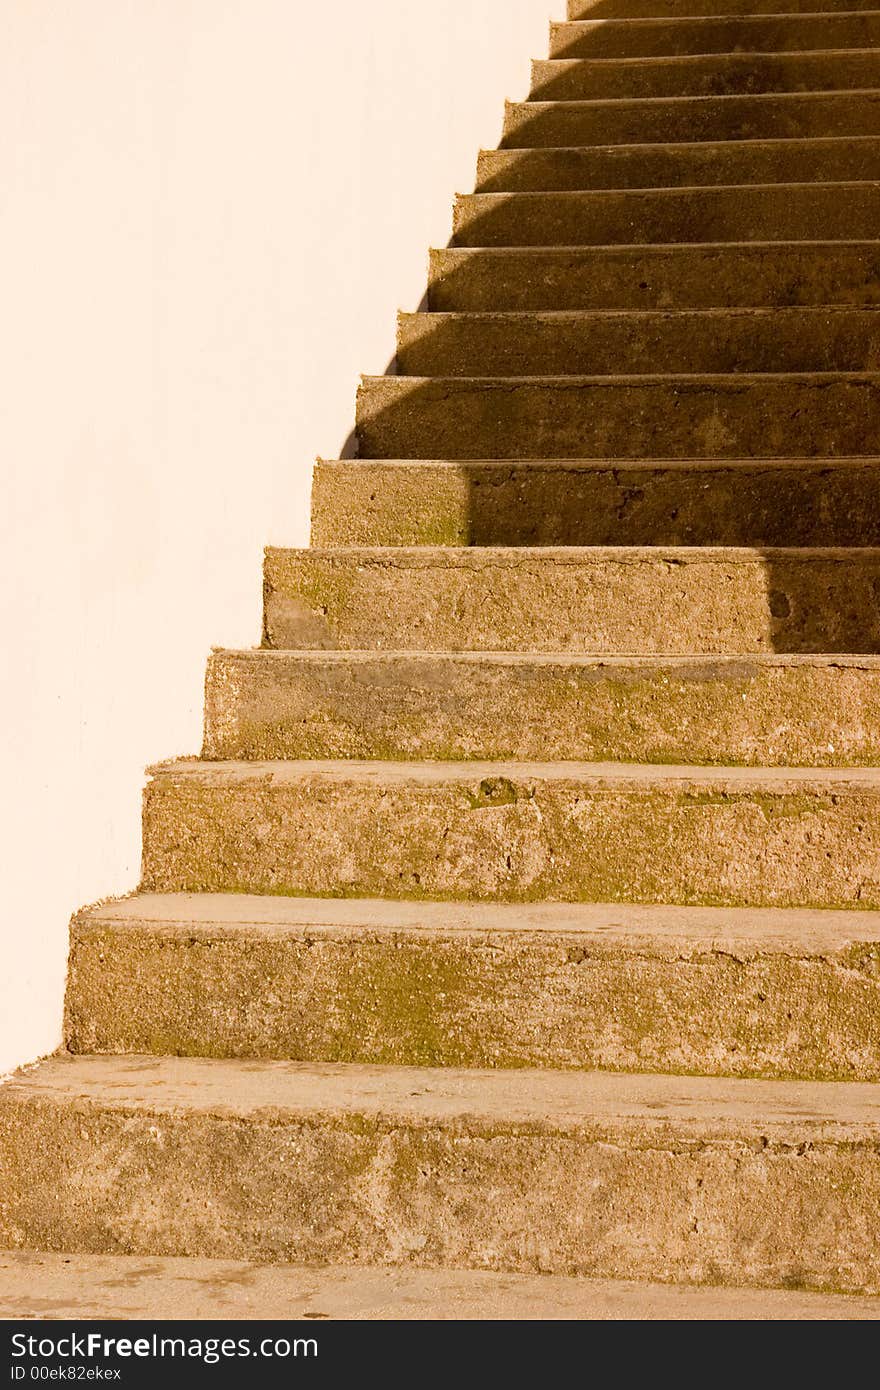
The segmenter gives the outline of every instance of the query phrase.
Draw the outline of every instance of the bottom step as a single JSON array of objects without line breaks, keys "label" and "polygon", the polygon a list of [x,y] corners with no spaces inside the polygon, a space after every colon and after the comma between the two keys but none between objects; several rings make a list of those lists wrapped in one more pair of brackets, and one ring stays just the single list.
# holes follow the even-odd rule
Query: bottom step
[{"label": "bottom step", "polygon": [[530,1071],[497,1072],[144,1057],[51,1059],[0,1086],[0,1246],[100,1254],[179,1255],[283,1262],[413,1266],[862,1293],[880,1293],[876,1253],[876,1213],[880,1204],[880,1086],[868,1083],[803,1083]]},{"label": "bottom step", "polygon": [[566,1277],[502,1275],[479,1271],[277,1266],[200,1259],[111,1256],[70,1256],[25,1252],[0,1252],[0,1319],[235,1320],[571,1320],[880,1320],[880,1300],[855,1296],[580,1280]]}]

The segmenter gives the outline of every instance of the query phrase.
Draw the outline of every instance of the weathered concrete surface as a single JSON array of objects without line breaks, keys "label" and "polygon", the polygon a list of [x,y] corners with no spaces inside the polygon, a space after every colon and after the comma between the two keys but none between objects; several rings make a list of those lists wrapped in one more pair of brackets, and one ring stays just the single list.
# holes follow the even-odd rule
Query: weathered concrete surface
[{"label": "weathered concrete surface", "polygon": [[468,461],[396,460],[319,461],[312,478],[312,546],[596,546],[875,547],[880,545],[880,458],[855,459],[701,460]]},{"label": "weathered concrete surface", "polygon": [[659,364],[670,373],[743,372],[747,373],[860,371],[880,368],[880,309],[798,307],[794,308],[616,312],[534,311],[483,313],[400,313],[398,320],[397,368],[401,376],[541,376],[655,373]]},{"label": "weathered concrete surface", "polygon": [[752,94],[807,93],[818,91],[866,90],[880,88],[880,49],[869,48],[845,51],[717,54],[662,58],[534,60],[530,98],[536,101],[565,101],[595,99],[645,99],[696,96],[719,96]]},{"label": "weathered concrete surface", "polygon": [[876,1255],[876,1215],[880,1198],[880,1087],[866,1084],[741,1081],[583,1073],[390,1069],[141,1057],[54,1059],[0,1088],[0,1237],[7,1246],[109,1253],[333,1263],[465,1267],[500,1271],[761,1285],[871,1293],[880,1291]]},{"label": "weathered concrete surface", "polygon": [[632,98],[631,90],[612,100],[550,100],[507,104],[501,147],[569,147],[599,144],[630,144],[634,143],[843,136],[880,134],[880,89],[868,91],[818,91],[718,96]]},{"label": "weathered concrete surface", "polygon": [[445,248],[432,251],[428,293],[430,308],[439,311],[488,311],[542,309],[651,309],[848,304],[862,306],[880,303],[880,242],[876,241],[765,244],[659,245],[563,248]]},{"label": "weathered concrete surface", "polygon": [[[779,0],[663,0],[663,15],[670,17],[682,17],[732,15],[744,16],[761,15],[776,15],[779,11]],[[586,20],[598,18],[655,18],[657,14],[657,0],[568,0],[567,12],[569,20]],[[841,10],[848,12],[872,10],[876,7],[876,0],[785,0],[785,12],[798,14],[825,13]]]},{"label": "weathered concrete surface", "polygon": [[561,246],[660,243],[799,241],[874,238],[880,225],[880,183],[874,181],[686,188],[587,190],[560,192],[458,194],[453,212],[454,244],[460,246]]},{"label": "weathered concrete surface", "polygon": [[566,458],[714,458],[845,457],[873,450],[880,435],[880,373],[844,374],[482,378],[365,377],[358,392],[357,427],[360,456],[371,458],[479,459]]},{"label": "weathered concrete surface", "polygon": [[204,757],[214,759],[359,758],[363,759],[556,760],[827,766],[880,764],[880,657],[607,658],[457,653],[313,653],[262,650],[213,653],[207,667]]},{"label": "weathered concrete surface", "polygon": [[854,12],[803,15],[782,13],[761,15],[674,17],[661,13],[661,17],[617,20],[605,18],[576,22],[551,23],[550,58],[596,58],[747,53],[760,54],[864,48],[880,45],[880,16],[875,12]]},{"label": "weathered concrete surface", "polygon": [[880,1079],[880,913],[553,905],[535,906],[287,899],[208,895],[144,895],[84,912],[72,922],[66,1044],[75,1053],[139,1053],[464,1067],[547,1067],[856,1080]]},{"label": "weathered concrete surface", "polygon": [[870,548],[843,550],[752,550],[702,547],[462,548],[420,546],[396,549],[267,550],[265,562],[264,634],[267,647],[364,650],[567,652],[585,654],[738,655],[751,652],[875,652],[880,650],[880,552]]},{"label": "weathered concrete surface", "polygon": [[706,184],[756,184],[874,180],[880,167],[880,142],[873,136],[779,140],[668,144],[644,144],[574,148],[481,151],[478,158],[477,191],[483,193],[622,188],[652,188]]},{"label": "weathered concrete surface", "polygon": [[590,1280],[560,1276],[498,1274],[475,1270],[437,1270],[269,1265],[241,1261],[110,1255],[74,1255],[12,1251],[0,1252],[0,1319],[130,1320],[494,1320],[880,1320],[880,1300],[861,1296]]},{"label": "weathered concrete surface", "polygon": [[155,769],[144,799],[143,889],[157,892],[204,891],[526,902],[556,900],[740,906],[880,907],[880,770],[654,768],[638,765],[557,763],[287,762],[261,763],[171,763]]}]

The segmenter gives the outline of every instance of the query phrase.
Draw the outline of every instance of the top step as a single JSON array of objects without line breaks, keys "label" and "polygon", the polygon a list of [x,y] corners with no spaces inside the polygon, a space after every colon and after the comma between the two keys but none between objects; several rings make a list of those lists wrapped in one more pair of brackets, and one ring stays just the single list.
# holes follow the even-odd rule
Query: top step
[{"label": "top step", "polygon": [[876,0],[568,0],[568,17],[569,21],[588,20],[617,20],[651,18],[742,16],[869,11],[877,8]]},{"label": "top step", "polygon": [[880,42],[880,10],[847,11],[832,13],[697,17],[686,16],[556,23],[551,26],[550,58],[624,58],[742,53],[764,53],[869,48]]}]

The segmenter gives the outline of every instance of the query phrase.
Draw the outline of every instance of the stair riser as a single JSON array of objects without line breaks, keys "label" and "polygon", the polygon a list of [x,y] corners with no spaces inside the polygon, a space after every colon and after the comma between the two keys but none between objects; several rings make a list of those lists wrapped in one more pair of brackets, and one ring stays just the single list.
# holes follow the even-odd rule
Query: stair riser
[{"label": "stair riser", "polygon": [[367,378],[359,391],[357,417],[360,455],[365,458],[460,459],[724,458],[845,457],[869,451],[880,437],[880,381],[875,377],[734,377],[698,378],[539,379]]},{"label": "stair riser", "polygon": [[880,763],[880,668],[852,659],[844,664],[764,664],[751,661],[690,663],[511,662],[464,658],[358,657],[356,662],[267,653],[217,653],[208,666],[204,757],[215,759],[427,759],[632,761],[662,763],[834,766]]},{"label": "stair riser", "polygon": [[269,551],[266,558],[264,623],[267,647],[295,649],[566,652],[586,654],[695,655],[754,652],[880,652],[880,557],[876,551],[728,553],[679,550],[566,552],[554,561],[545,550],[424,550],[391,552]]},{"label": "stair riser", "polygon": [[428,304],[436,311],[574,310],[742,307],[785,305],[866,305],[880,303],[880,244],[872,242],[863,244],[819,244],[599,248],[548,250],[480,250],[448,249],[432,251]]},{"label": "stair riser", "polygon": [[447,775],[441,782],[408,782],[306,773],[280,782],[256,767],[226,784],[166,774],[151,782],[145,794],[143,889],[152,892],[238,892],[513,902],[566,901],[745,906],[880,907],[880,795],[836,784],[799,784],[793,792],[683,790],[674,781],[601,786],[575,775],[550,779]]},{"label": "stair riser", "polygon": [[596,101],[597,92],[590,90],[591,100],[580,104],[569,101],[531,102],[507,105],[502,145],[507,148],[562,147],[614,144],[723,141],[727,140],[880,135],[880,93],[875,91],[764,96],[733,96],[644,102],[639,100]]},{"label": "stair riser", "polygon": [[833,463],[829,461],[755,464],[619,464],[495,464],[357,460],[317,464],[312,487],[312,544],[316,546],[609,546],[880,546],[880,462]]},{"label": "stair riser", "polygon": [[557,193],[485,194],[459,196],[454,212],[454,243],[460,246],[601,246],[614,244],[797,241],[872,238],[880,226],[880,184],[812,185]]},{"label": "stair riser", "polygon": [[530,100],[538,102],[556,101],[615,100],[699,96],[721,96],[828,91],[865,90],[880,87],[880,49],[876,50],[805,53],[711,55],[706,57],[633,61],[554,60],[533,62]]},{"label": "stair riser", "polygon": [[870,1080],[880,1076],[880,943],[844,943],[836,953],[812,955],[756,948],[752,941],[665,939],[660,943],[611,934],[290,929],[268,932],[244,925],[225,931],[188,924],[161,929],[73,925],[67,996],[67,1046],[73,1053],[159,1053],[187,1056],[287,1058],[309,1061],[417,1066],[594,1068],[718,1075]]},{"label": "stair riser", "polygon": [[662,188],[678,186],[772,184],[870,180],[876,178],[880,163],[880,141],[863,138],[837,141],[819,140],[680,145],[676,146],[611,146],[597,149],[519,150],[482,151],[478,160],[477,191],[485,193],[632,188]]},{"label": "stair riser", "polygon": [[837,13],[828,15],[777,15],[682,19],[663,18],[639,22],[615,22],[603,19],[551,24],[550,59],[574,58],[591,59],[746,53],[765,55],[790,52],[865,49],[880,45],[880,17],[874,12]]},{"label": "stair riser", "polygon": [[88,1102],[18,1101],[10,1094],[0,1108],[0,1160],[5,1177],[0,1236],[8,1246],[97,1253],[172,1254],[284,1261],[467,1267],[650,1279],[741,1283],[877,1291],[875,1215],[880,1199],[880,1166],[874,1141],[843,1142],[827,1132],[806,1146],[765,1140],[744,1121],[739,1135],[706,1124],[676,1133],[664,1119],[557,1125],[464,1117],[444,1122],[332,1112],[300,1117],[285,1111],[247,1117],[209,1110],[196,1114]]},{"label": "stair riser", "polygon": [[880,365],[880,312],[780,310],[771,313],[745,312],[723,314],[576,316],[488,314],[483,316],[422,313],[399,316],[397,364],[401,376],[541,376],[655,373],[660,363],[670,373],[759,372],[823,372],[876,370]]}]

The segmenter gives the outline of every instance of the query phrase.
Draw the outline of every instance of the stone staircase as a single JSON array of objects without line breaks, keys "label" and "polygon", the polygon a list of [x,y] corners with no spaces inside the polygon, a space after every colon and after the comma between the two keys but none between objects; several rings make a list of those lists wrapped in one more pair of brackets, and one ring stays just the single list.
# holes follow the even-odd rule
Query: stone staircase
[{"label": "stone staircase", "polygon": [[[443,1275],[420,1317],[469,1306],[503,1317],[517,1275],[546,1316],[650,1316],[651,1285],[680,1285],[676,1316],[713,1317],[705,1286],[741,1286],[744,1316],[842,1316],[839,1294],[880,1294],[880,729],[880,15],[853,1],[766,0],[572,0],[526,102],[508,106],[501,149],[480,155],[476,193],[457,199],[452,246],[432,253],[427,311],[401,315],[396,374],[364,379],[358,403],[359,458],[320,462],[314,474],[312,550],[267,552],[263,648],[209,658],[203,758],[155,767],[145,795],[143,881],[139,895],[82,912],[73,922],[64,1054],[21,1073],[0,1091],[0,1242],[12,1249],[334,1266],[336,1309],[351,1268]],[[588,1280],[642,1280],[638,1312],[601,1312]],[[877,1316],[857,1298],[851,1316]]]}]

